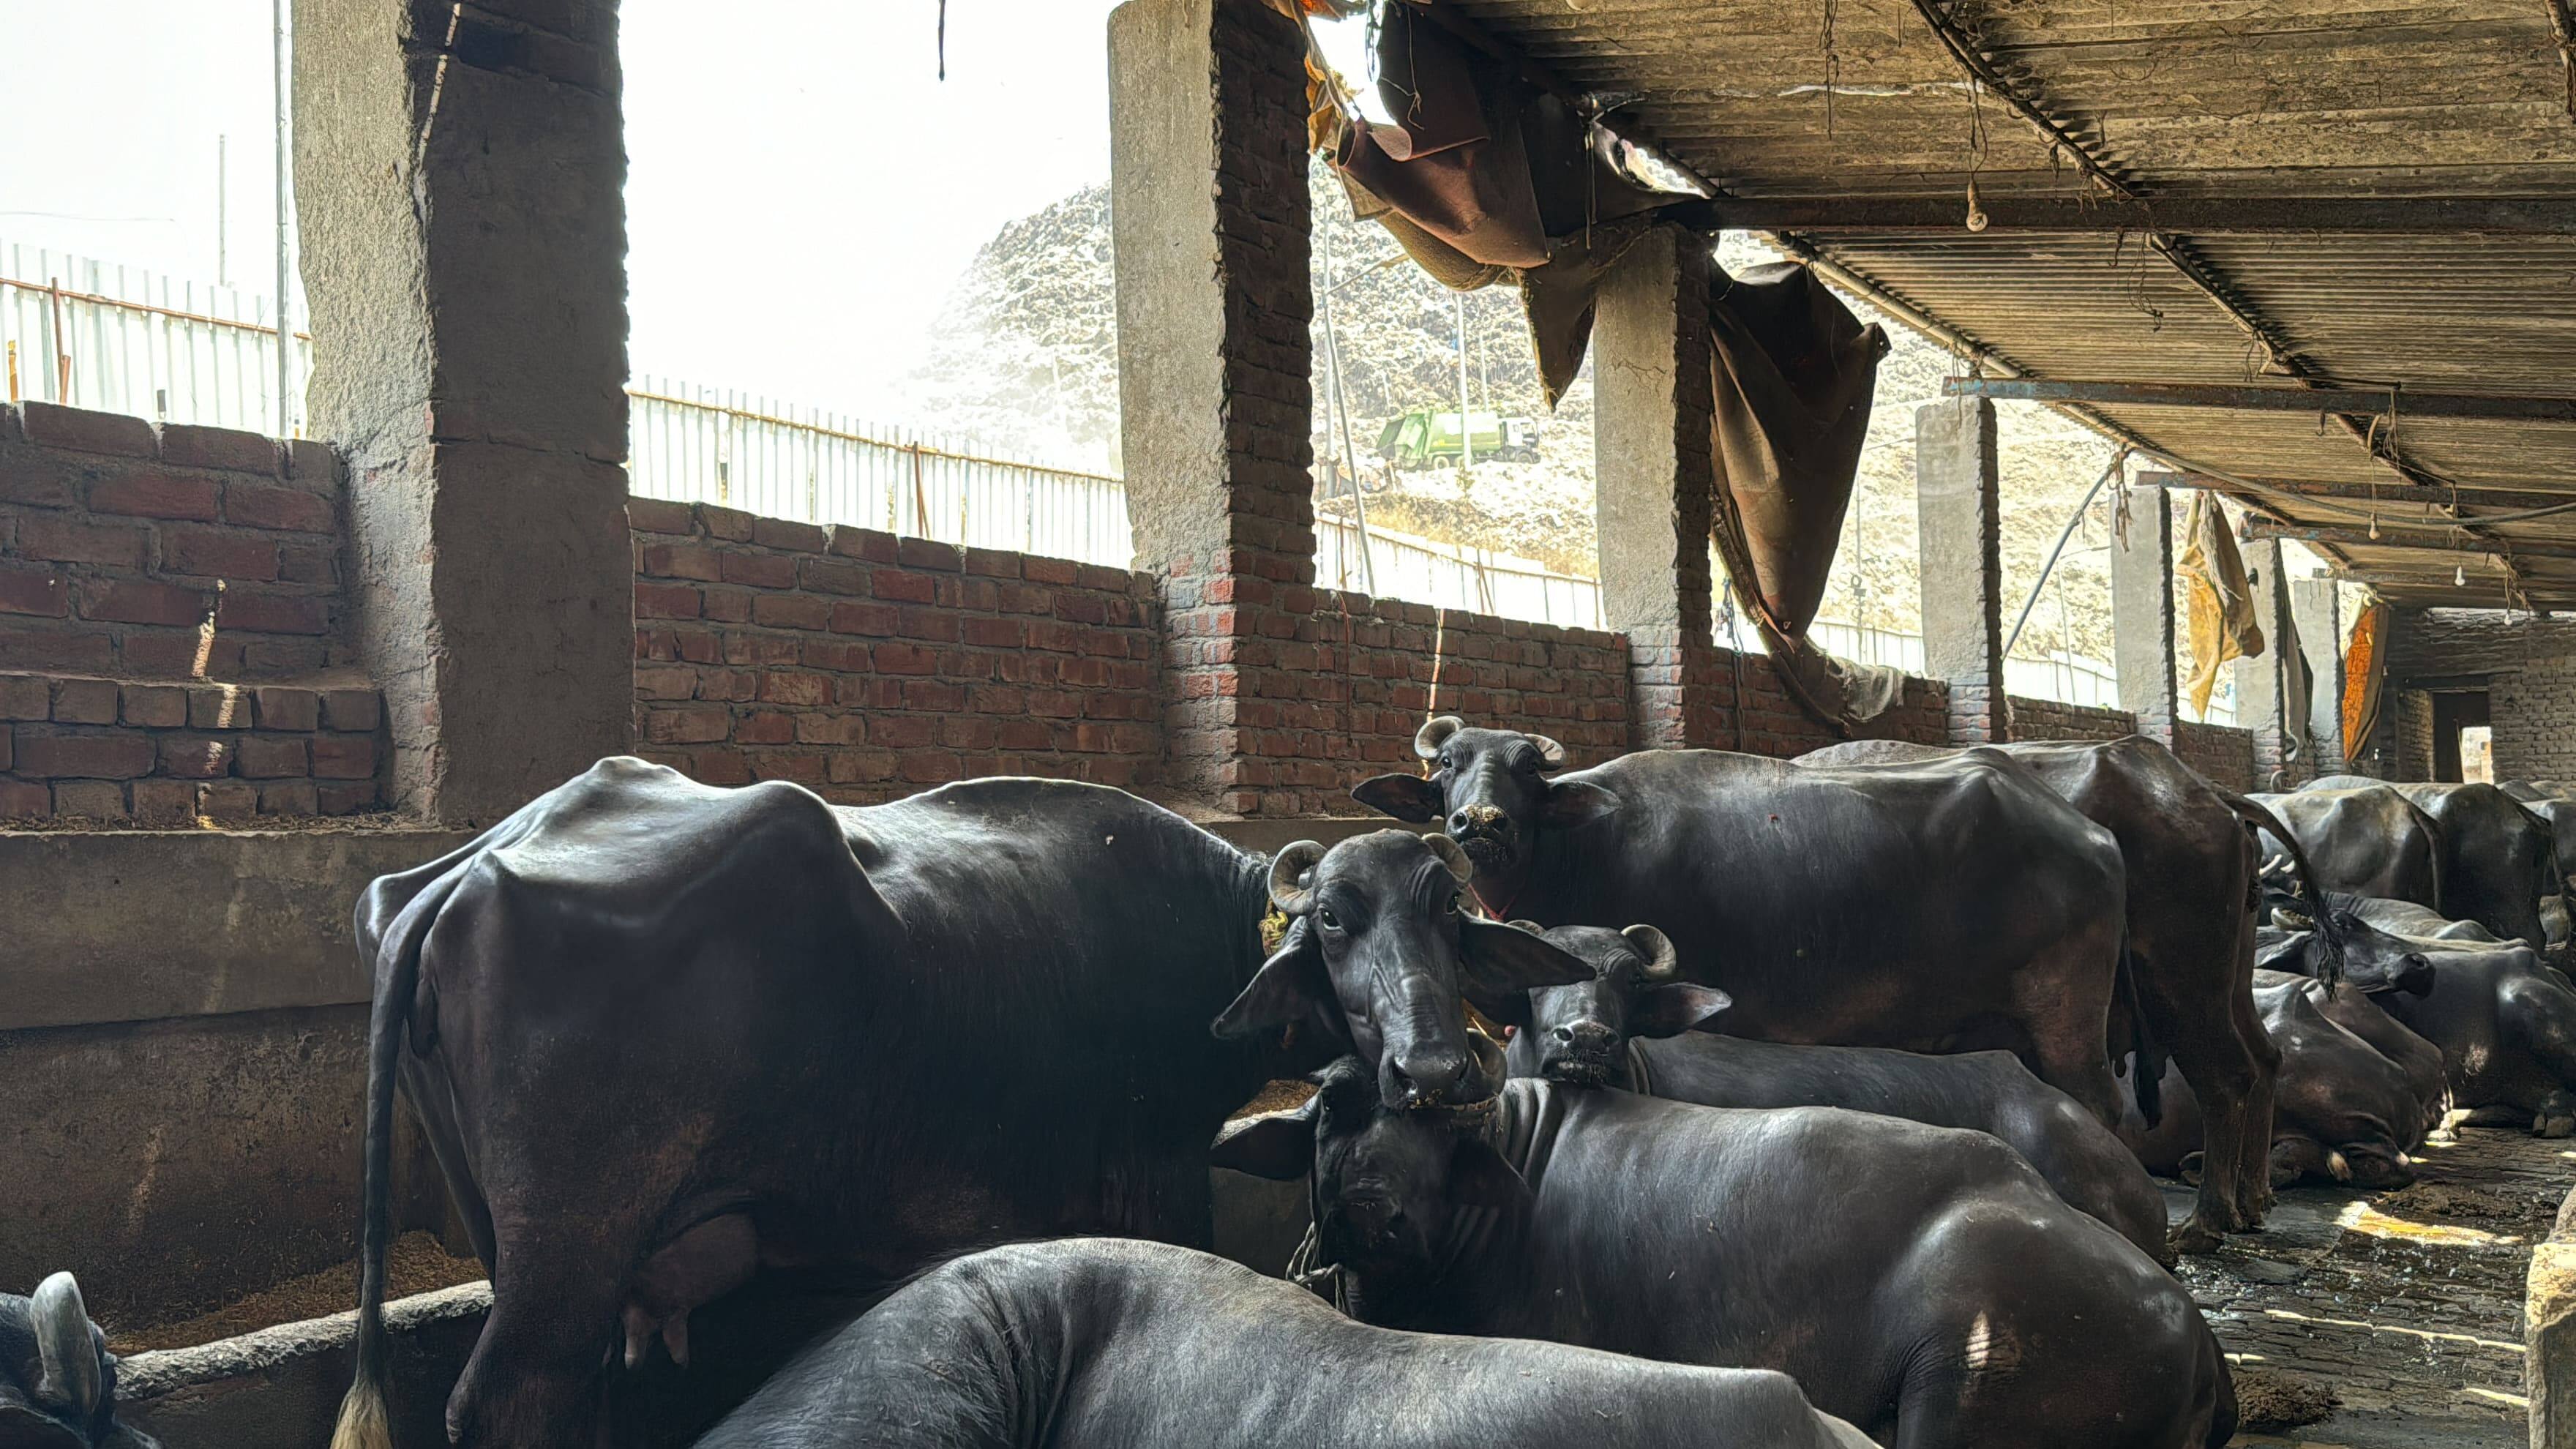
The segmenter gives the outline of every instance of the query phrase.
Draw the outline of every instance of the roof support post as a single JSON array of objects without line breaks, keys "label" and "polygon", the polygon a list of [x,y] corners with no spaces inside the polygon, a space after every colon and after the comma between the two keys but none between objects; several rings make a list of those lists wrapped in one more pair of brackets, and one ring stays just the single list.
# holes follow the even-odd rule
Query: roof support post
[{"label": "roof support post", "polygon": [[2282,572],[2282,555],[2279,542],[2267,540],[2248,544],[2243,549],[2245,568],[2265,646],[2261,653],[2234,661],[2236,722],[2253,736],[2256,779],[2269,789],[2286,789],[2312,773],[2302,758],[2307,717],[2288,718],[2292,696],[2285,674],[2296,655],[2298,667],[2305,668],[2305,659],[2293,647],[2296,628],[2291,621]]},{"label": "roof support post", "polygon": [[2333,578],[2309,578],[2289,580],[2290,611],[2311,676],[2308,730],[2313,775],[2342,773],[2347,763],[2342,735],[2342,703],[2344,678],[2339,591]]},{"label": "roof support post", "polygon": [[2180,713],[2174,652],[2175,628],[2172,522],[2169,502],[2162,488],[2129,484],[2124,491],[2125,528],[2115,528],[2110,555],[2114,635],[2114,658],[2120,706],[2133,716],[2138,733],[2171,747]]},{"label": "roof support post", "polygon": [[394,0],[303,0],[294,7],[293,178],[317,362],[309,390],[310,430],[346,453],[355,648],[384,691],[391,750],[387,795],[407,812],[445,824],[487,824],[632,742],[634,568],[626,516],[627,399],[624,156],[615,0],[493,0],[455,10]]},{"label": "roof support post", "polygon": [[1263,735],[1246,717],[1263,699],[1294,695],[1277,666],[1278,636],[1264,631],[1283,613],[1310,617],[1316,608],[1310,438],[1312,306],[1303,37],[1294,20],[1250,0],[1129,0],[1110,16],[1111,176],[1123,456],[1138,568],[1160,578],[1166,617],[1164,664],[1173,702],[1165,720],[1166,780],[1218,808],[1245,815],[1319,814],[1339,801],[1263,754]]},{"label": "roof support post", "polygon": [[1678,227],[1659,227],[1632,246],[1605,278],[1597,301],[1594,337],[1596,392],[1595,436],[1599,572],[1604,626],[1629,636],[1632,745],[1637,748],[1705,747],[1720,743],[1720,708],[1733,708],[1731,669],[1723,669],[1713,643],[1710,538],[1715,480],[1711,354],[1707,319],[1710,252],[1706,241]]},{"label": "roof support post", "polygon": [[1961,399],[1923,405],[1915,413],[1921,607],[1927,673],[1948,683],[1949,739],[1952,744],[1998,743],[2010,738],[2003,660],[1999,469],[1994,405],[1983,399]]}]

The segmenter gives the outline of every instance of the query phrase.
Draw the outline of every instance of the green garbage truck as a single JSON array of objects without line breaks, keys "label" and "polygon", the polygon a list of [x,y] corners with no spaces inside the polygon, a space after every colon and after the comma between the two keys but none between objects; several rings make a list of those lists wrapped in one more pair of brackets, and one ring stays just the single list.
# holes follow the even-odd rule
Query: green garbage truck
[{"label": "green garbage truck", "polygon": [[1462,432],[1460,412],[1416,409],[1391,418],[1381,430],[1376,451],[1380,458],[1398,468],[1412,470],[1455,464],[1472,441],[1474,459],[1528,460],[1537,458],[1538,425],[1533,419],[1504,416],[1492,411],[1473,411],[1465,414],[1470,432]]}]

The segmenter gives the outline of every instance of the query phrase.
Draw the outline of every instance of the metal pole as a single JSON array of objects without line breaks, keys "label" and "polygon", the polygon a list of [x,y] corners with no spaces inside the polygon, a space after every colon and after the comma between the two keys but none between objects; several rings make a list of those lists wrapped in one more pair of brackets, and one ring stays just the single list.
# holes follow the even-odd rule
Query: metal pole
[{"label": "metal pole", "polygon": [[228,269],[228,155],[228,135],[219,134],[218,143],[218,285],[229,286]]},{"label": "metal pole", "polygon": [[[1364,503],[1343,391],[1332,297],[1338,287],[1328,286],[1323,295],[1323,314],[1327,335],[1328,384],[1339,429],[1362,555],[1364,581],[1372,598],[1377,592]],[[1320,242],[1324,272],[1328,280],[1332,273],[1331,229],[1329,221],[1315,229]]]},{"label": "metal pole", "polygon": [[2008,656],[2018,639],[2042,590],[2046,585],[2065,546],[2103,486],[2121,467],[2126,455],[2124,450],[2115,454],[2111,463],[2095,482],[2069,517],[2043,565],[2043,572],[2027,596],[2005,645],[2004,653]]},{"label": "metal pole", "polygon": [[288,80],[288,0],[272,0],[274,39],[273,83],[274,95],[275,180],[276,322],[278,354],[277,435],[282,440],[293,437],[292,375],[293,369],[289,287],[289,215],[290,201]]},{"label": "metal pole", "polygon": [[1461,463],[1462,485],[1467,482],[1473,459],[1472,424],[1469,409],[1468,382],[1468,363],[1464,293],[1455,293],[1458,343],[1459,391],[1461,410]]}]

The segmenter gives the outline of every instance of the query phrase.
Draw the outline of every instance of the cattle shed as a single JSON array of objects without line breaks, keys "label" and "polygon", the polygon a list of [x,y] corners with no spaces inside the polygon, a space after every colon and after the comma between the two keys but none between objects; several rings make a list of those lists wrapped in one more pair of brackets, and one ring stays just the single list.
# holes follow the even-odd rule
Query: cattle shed
[{"label": "cattle shed", "polygon": [[[0,410],[0,1102],[0,1292],[69,1266],[128,1364],[135,1418],[176,1447],[321,1443],[345,1382],[358,1202],[371,976],[354,962],[350,909],[371,879],[440,857],[605,756],[633,754],[714,787],[790,781],[837,805],[873,805],[976,776],[1073,778],[1137,792],[1251,851],[1375,828],[1353,785],[1418,767],[1415,732],[1434,714],[1551,736],[1578,768],[1645,750],[1722,749],[1785,759],[1855,736],[1935,746],[2146,736],[2229,792],[2280,790],[2343,771],[2403,782],[2464,779],[2462,740],[2483,730],[2494,780],[2576,780],[2576,213],[2576,19],[2567,0],[2186,0],[1396,0],[1523,88],[1594,122],[1686,186],[1601,274],[1591,316],[1602,628],[1562,628],[1332,589],[1316,573],[1307,46],[1294,0],[1127,0],[1107,23],[1123,458],[1136,547],[1127,569],[628,495],[625,165],[615,0],[300,0],[292,6],[295,205],[316,360],[307,437],[282,439],[25,401]],[[1748,231],[1956,354],[1955,376],[1916,419],[1926,666],[1857,726],[1825,720],[1763,655],[1719,644],[1709,303],[1717,232]],[[2277,1223],[2181,1271],[2232,1357],[2342,1394],[2318,1443],[2520,1444],[2575,1444],[2568,1304],[2567,1144],[2487,1132],[2444,1137],[2409,1190],[2285,1189]],[[2119,705],[2089,708],[2008,693],[1996,403],[2048,404],[2130,447],[2112,553]],[[488,1300],[426,1146],[405,1117],[393,1155],[404,1423],[427,1433]],[[2266,651],[2235,661],[2237,725],[2192,718],[2176,668],[2183,516],[2195,493],[2229,500]],[[1219,1246],[1274,1273],[1303,1225],[1304,1201],[1219,1175]],[[2282,543],[2305,544],[2332,572],[2290,578]]]}]

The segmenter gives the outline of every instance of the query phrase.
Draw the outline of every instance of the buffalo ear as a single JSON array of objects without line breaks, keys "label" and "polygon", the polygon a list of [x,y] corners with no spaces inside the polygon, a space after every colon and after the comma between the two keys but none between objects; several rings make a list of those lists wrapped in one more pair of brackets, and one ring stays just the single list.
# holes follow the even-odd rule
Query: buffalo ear
[{"label": "buffalo ear", "polygon": [[1526,1182],[1488,1143],[1471,1138],[1462,1139],[1454,1150],[1448,1184],[1451,1203],[1458,1207],[1511,1208],[1526,1201],[1531,1196]]},{"label": "buffalo ear", "polygon": [[1526,991],[1534,988],[1575,984],[1591,981],[1595,975],[1589,964],[1538,935],[1514,927],[1471,916],[1460,917],[1460,942],[1462,950],[1461,991],[1478,1009],[1500,1021],[1527,1017]]},{"label": "buffalo ear", "polygon": [[2267,947],[2259,947],[2255,964],[2258,969],[2277,970],[2303,975],[2307,973],[2303,969],[2307,947],[2312,937],[2312,932],[2297,931],[2286,934]]},{"label": "buffalo ear", "polygon": [[1293,1111],[1270,1113],[1231,1122],[1221,1131],[1211,1148],[1212,1165],[1276,1181],[1298,1180],[1309,1174],[1313,1164],[1319,1094]]},{"label": "buffalo ear", "polygon": [[1635,995],[1627,1024],[1630,1037],[1662,1038],[1701,1028],[1732,1005],[1732,997],[1724,991],[1685,982],[1646,988]]},{"label": "buffalo ear", "polygon": [[1268,1028],[1303,1022],[1331,1025],[1338,1022],[1338,1008],[1322,958],[1309,933],[1292,928],[1280,950],[1266,960],[1236,999],[1211,1024],[1212,1033],[1220,1039],[1238,1039]]},{"label": "buffalo ear", "polygon": [[1541,825],[1561,829],[1570,829],[1591,823],[1614,813],[1620,806],[1619,798],[1602,788],[1582,781],[1557,781],[1549,785],[1538,819]]},{"label": "buffalo ear", "polygon": [[1350,793],[1353,799],[1391,817],[1413,823],[1426,823],[1437,819],[1443,811],[1444,796],[1433,782],[1414,775],[1398,773],[1374,777],[1353,788]]}]

